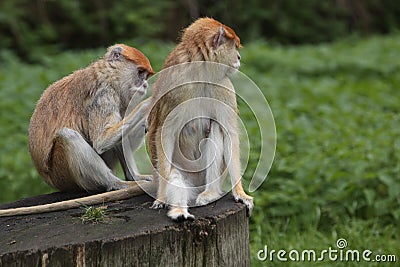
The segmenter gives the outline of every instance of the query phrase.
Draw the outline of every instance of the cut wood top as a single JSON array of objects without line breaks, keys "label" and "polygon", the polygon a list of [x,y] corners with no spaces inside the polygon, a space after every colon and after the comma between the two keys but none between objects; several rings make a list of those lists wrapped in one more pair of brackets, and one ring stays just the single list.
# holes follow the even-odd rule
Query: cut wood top
[{"label": "cut wood top", "polygon": [[[78,208],[62,211],[39,214],[0,218],[0,255],[15,252],[45,250],[52,247],[61,247],[95,241],[105,242],[154,233],[161,232],[167,229],[176,228],[176,230],[184,230],[194,225],[200,228],[202,224],[214,222],[233,214],[245,210],[245,205],[235,202],[232,196],[228,195],[217,201],[203,207],[191,208],[192,214],[196,216],[195,221],[178,223],[172,221],[166,216],[167,209],[157,210],[150,209],[153,199],[145,195],[114,203],[104,203],[108,207],[106,212],[107,216],[105,222],[97,224],[83,224],[79,217],[84,213],[83,209]],[[34,205],[50,203],[84,196],[84,194],[58,193],[43,195],[27,198],[16,202],[0,205],[0,209]]]}]

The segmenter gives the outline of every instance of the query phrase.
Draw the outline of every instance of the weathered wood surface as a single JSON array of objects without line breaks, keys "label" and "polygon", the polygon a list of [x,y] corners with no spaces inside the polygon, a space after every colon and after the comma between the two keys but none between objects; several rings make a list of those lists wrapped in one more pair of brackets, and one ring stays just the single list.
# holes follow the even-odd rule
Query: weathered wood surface
[{"label": "weathered wood surface", "polygon": [[[134,266],[249,266],[248,220],[245,206],[234,202],[233,197],[229,195],[216,202],[204,207],[192,208],[191,212],[197,217],[194,222],[173,223],[166,215],[166,210],[154,210],[149,208],[153,200],[147,196],[141,196],[116,203],[107,203],[107,221],[100,224],[83,224],[80,219],[82,209],[72,209],[65,211],[0,218],[0,266]],[[55,193],[54,194],[32,197],[19,202],[0,205],[0,209],[53,202],[73,198],[78,195]]]}]

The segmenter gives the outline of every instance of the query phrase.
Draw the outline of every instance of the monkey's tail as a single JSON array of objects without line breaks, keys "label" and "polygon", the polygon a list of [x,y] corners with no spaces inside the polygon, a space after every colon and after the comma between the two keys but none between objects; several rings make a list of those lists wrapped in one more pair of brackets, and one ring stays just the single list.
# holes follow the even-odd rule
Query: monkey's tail
[{"label": "monkey's tail", "polygon": [[26,207],[15,208],[0,210],[0,217],[13,216],[32,214],[44,213],[56,211],[65,210],[78,207],[99,204],[114,201],[127,199],[135,196],[143,194],[146,192],[152,192],[156,190],[156,184],[152,181],[139,181],[136,183],[140,183],[140,186],[137,184],[130,186],[129,188],[112,191],[94,195],[81,198],[68,200],[59,202],[41,205]]}]

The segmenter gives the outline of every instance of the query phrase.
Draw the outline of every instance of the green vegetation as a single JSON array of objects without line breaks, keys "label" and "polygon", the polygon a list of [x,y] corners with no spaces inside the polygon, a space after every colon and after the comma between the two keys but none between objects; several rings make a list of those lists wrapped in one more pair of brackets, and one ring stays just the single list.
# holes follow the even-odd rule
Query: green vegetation
[{"label": "green vegetation", "polygon": [[60,0],[54,1],[34,0],[1,0],[0,8],[0,49],[6,48],[15,51],[22,59],[36,63],[40,54],[65,49],[79,49],[96,47],[106,45],[132,38],[140,38],[144,40],[164,40],[175,41],[178,32],[199,16],[213,17],[234,28],[242,39],[247,42],[261,37],[276,42],[290,44],[311,43],[332,41],[350,34],[366,35],[391,32],[400,27],[400,6],[396,0],[342,0],[332,1],[309,0],[305,1],[289,0],[284,1],[280,0],[227,0],[213,1],[207,0],[168,1],[124,0],[116,1],[94,0]]},{"label": "green vegetation", "polygon": [[86,223],[95,224],[103,222],[106,218],[106,211],[107,207],[105,206],[96,207],[96,208],[92,206],[85,206],[83,207],[84,213],[80,218],[82,222],[82,223]]},{"label": "green vegetation", "polygon": [[[251,78],[261,89],[270,103],[277,127],[277,151],[270,175],[259,190],[254,193],[256,207],[250,220],[251,258],[255,266],[262,265],[257,259],[257,251],[268,245],[269,249],[320,249],[335,248],[337,238],[346,238],[349,249],[370,250],[377,254],[396,254],[399,262],[400,217],[400,34],[386,37],[374,37],[366,39],[347,39],[328,45],[289,47],[271,46],[264,42],[245,43],[242,52],[243,66],[241,70]],[[0,70],[0,189],[0,202],[12,201],[22,197],[51,191],[40,178],[32,166],[27,149],[27,130],[30,116],[41,93],[47,85],[76,69],[86,65],[103,53],[103,49],[78,52],[66,52],[58,55],[40,56],[40,64],[28,65],[20,62],[12,54],[3,52],[0,56],[3,60]],[[147,43],[140,47],[152,62],[155,70],[159,70],[163,60],[173,46],[160,43]],[[259,144],[256,138],[250,138],[251,144],[250,160],[245,177],[250,177],[257,161]],[[258,135],[256,125],[247,110],[241,108],[241,115],[251,136]],[[361,264],[337,262],[337,266],[354,266]],[[266,262],[269,267],[279,262]],[[296,266],[305,266],[300,261]],[[127,42],[133,45],[140,42]]]},{"label": "green vegetation", "polygon": [[[361,41],[351,39],[330,45],[307,46],[292,48],[269,47],[263,43],[252,43],[243,50],[243,71],[258,84],[269,101],[275,118],[278,139],[276,156],[269,178],[255,194],[256,203],[254,215],[251,219],[252,263],[256,262],[256,252],[266,244],[274,249],[289,248],[305,249],[334,247],[337,238],[346,238],[351,248],[367,248],[376,252],[399,253],[400,188],[400,85],[399,36],[384,38],[373,38]],[[254,169],[250,163],[248,171]]]}]

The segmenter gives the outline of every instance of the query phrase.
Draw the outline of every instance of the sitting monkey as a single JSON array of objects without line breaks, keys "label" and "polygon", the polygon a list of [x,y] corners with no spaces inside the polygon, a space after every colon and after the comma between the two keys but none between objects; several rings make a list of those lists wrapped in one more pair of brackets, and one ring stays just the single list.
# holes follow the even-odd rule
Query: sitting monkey
[{"label": "sitting monkey", "polygon": [[[122,192],[116,191],[74,200],[46,205],[0,211],[0,216],[7,216],[18,214],[36,213],[69,208],[84,204],[89,205],[111,200],[126,198],[135,194],[143,193],[137,182],[149,187],[153,183],[139,180],[151,180],[152,176],[143,176],[129,171],[135,169],[134,160],[125,158],[122,151],[122,134],[128,133],[133,152],[141,143],[145,134],[145,123],[149,103],[148,99],[139,103],[131,113],[125,115],[128,105],[132,98],[139,99],[144,96],[148,86],[147,78],[154,73],[147,57],[135,48],[122,44],[118,44],[108,48],[107,52],[104,56],[87,67],[76,71],[49,86],[44,92],[38,102],[30,122],[28,140],[29,150],[34,164],[39,173],[49,185],[62,191],[74,191],[81,190],[93,192],[108,191],[123,189]],[[114,175],[113,170],[119,159],[127,181],[123,181]]]}]

